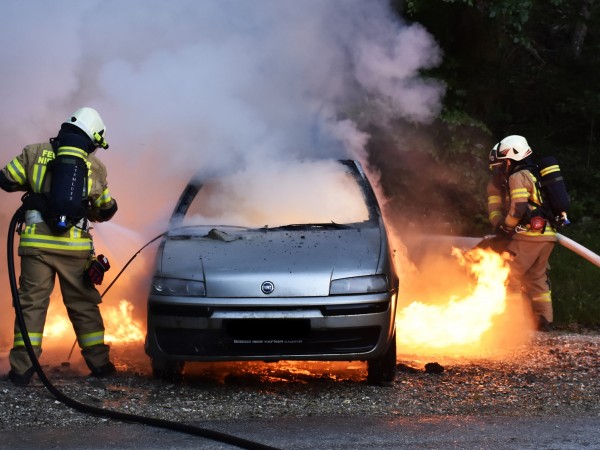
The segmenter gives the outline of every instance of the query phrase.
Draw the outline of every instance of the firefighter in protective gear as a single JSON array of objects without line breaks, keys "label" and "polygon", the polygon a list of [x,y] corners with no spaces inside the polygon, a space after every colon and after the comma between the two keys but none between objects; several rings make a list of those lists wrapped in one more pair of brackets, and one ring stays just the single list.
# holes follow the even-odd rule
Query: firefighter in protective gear
[{"label": "firefighter in protective gear", "polygon": [[[8,192],[25,191],[23,207],[25,211],[24,226],[20,231],[19,254],[21,258],[21,272],[19,282],[19,296],[29,338],[38,357],[42,351],[42,338],[48,306],[57,275],[69,318],[73,325],[82,354],[93,376],[105,376],[115,372],[115,367],[109,359],[109,346],[104,343],[104,324],[99,308],[101,297],[98,291],[84,274],[95,259],[92,241],[88,226],[89,222],[102,222],[111,219],[117,210],[116,201],[111,197],[108,189],[106,168],[94,153],[98,147],[107,148],[104,123],[96,110],[85,107],[78,110],[63,123],[57,136],[48,142],[29,145],[0,171],[0,187]],[[76,223],[64,229],[58,229],[49,222],[49,195],[53,172],[53,160],[66,155],[82,160],[85,167],[83,193],[78,198],[83,201],[82,217],[73,219]],[[14,343],[9,355],[10,366],[9,379],[19,385],[27,385],[35,371],[27,353],[19,326],[15,322]]]},{"label": "firefighter in protective gear", "polygon": [[524,136],[512,135],[506,137],[493,147],[488,158],[492,175],[487,187],[489,221],[496,230],[496,234],[505,244],[505,248],[512,256],[507,290],[509,303],[515,305],[523,301],[531,305],[539,330],[546,331],[550,329],[553,321],[553,312],[550,285],[548,274],[549,265],[548,261],[557,240],[556,232],[546,220],[538,207],[542,202],[537,176],[537,171],[531,160],[532,151]]}]

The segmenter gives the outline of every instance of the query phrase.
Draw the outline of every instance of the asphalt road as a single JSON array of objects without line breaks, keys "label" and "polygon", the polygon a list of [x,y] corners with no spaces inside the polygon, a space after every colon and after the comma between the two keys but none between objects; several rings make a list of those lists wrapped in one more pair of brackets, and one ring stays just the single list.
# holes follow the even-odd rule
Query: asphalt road
[{"label": "asphalt road", "polygon": [[[567,418],[559,417],[484,417],[462,416],[429,416],[425,417],[377,418],[338,418],[318,417],[285,419],[281,420],[264,419],[200,422],[193,425],[229,434],[279,449],[562,449],[600,449],[600,419],[596,417]],[[140,449],[232,449],[240,447],[187,434],[148,426],[115,422],[111,421],[103,427],[50,430],[25,429],[21,432],[0,432],[0,448],[21,449]]]}]

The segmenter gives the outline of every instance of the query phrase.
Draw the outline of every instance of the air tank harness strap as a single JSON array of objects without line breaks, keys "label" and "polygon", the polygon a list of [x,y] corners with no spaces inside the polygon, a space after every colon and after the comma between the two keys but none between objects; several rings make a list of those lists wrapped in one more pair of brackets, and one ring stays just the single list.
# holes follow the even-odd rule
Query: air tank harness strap
[{"label": "air tank harness strap", "polygon": [[[27,210],[25,213],[25,224],[28,226],[44,222],[44,220],[41,212],[37,210]],[[89,231],[89,223],[87,219],[81,218],[78,223],[73,226],[85,232]]]}]

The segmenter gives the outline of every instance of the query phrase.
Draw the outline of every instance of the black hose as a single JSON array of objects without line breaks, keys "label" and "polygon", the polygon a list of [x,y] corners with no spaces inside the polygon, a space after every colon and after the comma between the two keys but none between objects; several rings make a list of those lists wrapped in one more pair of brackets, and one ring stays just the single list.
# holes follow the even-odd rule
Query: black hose
[{"label": "black hose", "polygon": [[273,447],[244,439],[228,434],[196,426],[149,417],[141,416],[87,405],[65,395],[52,384],[46,376],[36,356],[29,338],[20,303],[15,273],[14,256],[14,236],[22,219],[22,210],[20,207],[11,219],[7,241],[7,251],[8,271],[10,286],[16,317],[26,349],[36,373],[46,388],[55,396],[57,400],[72,408],[84,413],[92,414],[126,422],[134,422],[146,425],[168,429],[202,437],[226,443],[250,450],[278,450]]},{"label": "black hose", "polygon": [[118,279],[124,271],[138,254],[148,246],[166,234],[166,232],[160,234],[148,242],[143,246],[130,258],[117,275],[108,286],[101,295],[102,298],[114,284]]},{"label": "black hose", "polygon": [[[127,262],[101,295],[101,298],[104,298],[105,295],[120,277],[125,270],[129,265],[137,256],[140,252],[144,250],[147,246],[151,244],[166,234],[166,232],[160,234],[148,242],[139,249]],[[74,350],[77,343],[77,338],[75,338],[67,358],[67,361],[70,360],[72,354]]]}]

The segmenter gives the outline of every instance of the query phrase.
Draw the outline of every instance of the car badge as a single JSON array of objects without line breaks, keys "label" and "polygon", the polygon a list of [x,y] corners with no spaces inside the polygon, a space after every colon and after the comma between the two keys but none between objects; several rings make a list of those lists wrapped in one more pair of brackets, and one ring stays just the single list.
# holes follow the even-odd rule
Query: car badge
[{"label": "car badge", "polygon": [[267,295],[272,293],[273,292],[275,287],[273,282],[269,281],[266,281],[261,284],[261,291],[265,294]]}]

